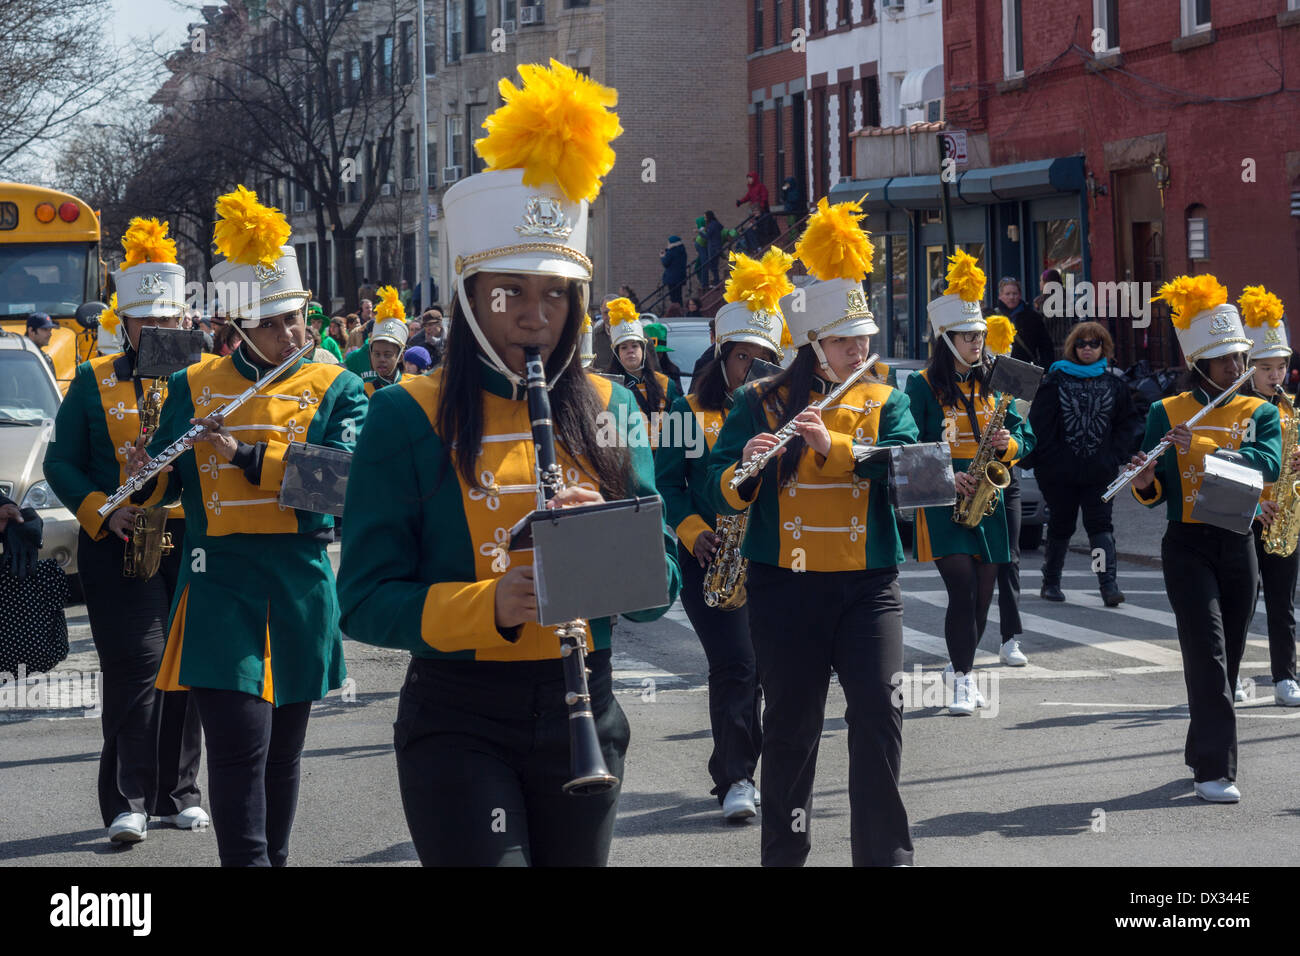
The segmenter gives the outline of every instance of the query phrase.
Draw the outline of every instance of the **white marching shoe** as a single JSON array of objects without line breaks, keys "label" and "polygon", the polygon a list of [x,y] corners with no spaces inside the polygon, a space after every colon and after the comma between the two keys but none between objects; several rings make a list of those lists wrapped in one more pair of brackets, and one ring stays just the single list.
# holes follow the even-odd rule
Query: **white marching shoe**
[{"label": "white marching shoe", "polygon": [[147,838],[147,817],[144,813],[124,812],[116,815],[109,828],[109,838],[111,842],[120,843],[134,843],[142,841]]},{"label": "white marching shoe", "polygon": [[1241,793],[1234,783],[1226,778],[1221,778],[1215,781],[1195,782],[1194,787],[1196,796],[1208,802],[1219,803],[1237,803],[1241,798]]},{"label": "white marching shoe", "polygon": [[164,823],[169,824],[179,829],[201,829],[210,825],[210,817],[200,806],[193,806],[173,815],[161,816],[160,820]]},{"label": "white marching shoe", "polygon": [[756,808],[755,797],[756,789],[752,783],[746,780],[734,782],[730,787],[723,801],[723,813],[724,819],[731,820],[747,819],[756,815]]},{"label": "white marching shoe", "polygon": [[1287,707],[1295,707],[1300,706],[1300,683],[1293,679],[1285,679],[1276,683],[1274,689],[1274,695],[1275,703]]},{"label": "white marching shoe", "polygon": [[1241,678],[1239,677],[1236,682],[1234,693],[1234,702],[1244,702],[1246,699],[1246,693]]},{"label": "white marching shoe", "polygon": [[1012,638],[1002,644],[999,653],[999,659],[1003,665],[1018,667],[1028,665],[1028,659],[1021,649],[1019,639]]},{"label": "white marching shoe", "polygon": [[956,716],[972,716],[978,705],[976,698],[978,692],[970,675],[962,674],[954,674],[952,696],[951,702],[948,707],[949,713]]}]

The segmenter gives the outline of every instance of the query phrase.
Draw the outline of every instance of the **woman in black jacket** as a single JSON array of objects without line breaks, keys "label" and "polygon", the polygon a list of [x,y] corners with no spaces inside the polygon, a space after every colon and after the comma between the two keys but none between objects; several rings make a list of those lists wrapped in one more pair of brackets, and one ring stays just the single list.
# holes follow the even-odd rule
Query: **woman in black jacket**
[{"label": "woman in black jacket", "polygon": [[1040,596],[1048,601],[1065,601],[1060,587],[1062,568],[1080,508],[1092,551],[1101,550],[1105,563],[1097,573],[1101,594],[1107,607],[1117,606],[1125,599],[1116,582],[1116,557],[1110,503],[1101,501],[1102,493],[1137,447],[1143,434],[1143,420],[1135,408],[1126,383],[1107,368],[1114,355],[1113,341],[1105,328],[1097,322],[1083,322],[1073,327],[1064,345],[1065,358],[1052,364],[1031,405],[1029,419],[1038,442],[1032,454],[1020,465],[1034,468],[1049,514]]}]

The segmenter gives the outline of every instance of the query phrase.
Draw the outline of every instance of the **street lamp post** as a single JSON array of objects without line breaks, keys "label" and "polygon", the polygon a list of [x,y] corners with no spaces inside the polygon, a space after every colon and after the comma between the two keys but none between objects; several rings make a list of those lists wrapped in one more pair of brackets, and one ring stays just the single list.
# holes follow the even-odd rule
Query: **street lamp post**
[{"label": "street lamp post", "polygon": [[422,310],[432,306],[432,285],[430,273],[429,237],[430,227],[429,196],[429,179],[431,172],[428,166],[429,155],[427,81],[425,0],[418,0],[417,40],[418,48],[418,76],[421,119],[421,155],[418,167],[422,171],[420,188],[421,202],[421,234],[419,238],[420,262],[417,276],[421,291],[420,299]]}]

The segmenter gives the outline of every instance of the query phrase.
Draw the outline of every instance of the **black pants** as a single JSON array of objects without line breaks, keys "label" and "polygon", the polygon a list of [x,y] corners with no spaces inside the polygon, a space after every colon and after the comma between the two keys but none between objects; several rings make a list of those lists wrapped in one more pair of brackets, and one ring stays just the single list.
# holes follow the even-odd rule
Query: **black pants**
[{"label": "black pants", "polygon": [[[1255,548],[1266,609],[1272,680],[1276,683],[1282,680],[1296,678],[1296,625],[1294,611],[1294,596],[1300,564],[1300,549],[1285,557],[1270,554],[1263,549],[1261,526],[1257,521],[1254,525]],[[1254,606],[1252,602],[1251,612],[1253,620]]]},{"label": "black pants", "polygon": [[1184,756],[1197,782],[1236,778],[1237,750],[1234,704],[1234,691],[1256,593],[1257,563],[1251,534],[1238,534],[1206,524],[1191,524],[1171,521],[1162,543],[1162,562],[1166,589],[1175,615],[1189,701],[1190,720]]},{"label": "black pants", "polygon": [[[1002,494],[1006,517],[1010,562],[998,564],[997,579],[1001,639],[1003,644],[1023,632],[1019,611],[1020,581],[1020,558],[1021,500],[1019,480],[1012,469],[1010,483]],[[983,636],[983,625],[979,634]]]},{"label": "black pants", "polygon": [[846,699],[845,719],[848,727],[850,828],[854,866],[910,864],[914,855],[906,812],[899,790],[902,741],[902,707],[894,692],[902,670],[902,602],[897,569],[833,572],[798,572],[751,562],[747,584],[749,621],[764,695],[761,860],[764,866],[803,866],[810,851],[814,777],[831,671],[837,674]]},{"label": "black pants", "polygon": [[102,728],[104,740],[97,783],[99,804],[105,827],[120,813],[131,812],[166,817],[201,803],[197,782],[201,743],[200,725],[191,696],[184,692],[164,693],[154,686],[165,647],[171,600],[180,568],[184,521],[170,521],[166,524],[176,548],[163,559],[159,572],[147,582],[122,576],[126,543],[112,534],[96,542],[83,530],[79,535],[77,563],[102,676]]},{"label": "black pants", "polygon": [[[427,866],[603,866],[607,862],[621,785],[601,795],[568,795],[561,788],[570,777],[569,725],[560,660],[504,662],[412,659],[401,695],[394,736],[400,790],[408,826],[420,861]],[[631,728],[613,694],[610,652],[604,649],[587,656],[593,710],[604,759],[610,772],[621,780]]]},{"label": "black pants", "polygon": [[683,574],[681,601],[708,659],[709,707],[714,748],[707,767],[715,786],[711,791],[721,802],[731,784],[741,780],[752,780],[762,746],[761,713],[762,692],[758,683],[753,646],[749,634],[748,612],[743,608],[724,612],[708,606],[703,597],[704,570],[695,557],[678,541],[678,555]]},{"label": "black pants", "polygon": [[969,673],[973,665],[977,647],[986,625],[994,588],[1001,565],[986,564],[967,554],[953,554],[937,558],[935,563],[947,590],[948,606],[945,615],[945,641],[954,672]]},{"label": "black pants", "polygon": [[209,797],[222,867],[283,866],[287,864],[290,836],[299,793],[300,762],[312,702],[275,706],[260,698],[239,691],[195,688],[190,693],[196,698],[207,745]]},{"label": "black pants", "polygon": [[1040,470],[1037,474],[1039,486],[1043,494],[1048,513],[1047,537],[1069,539],[1074,533],[1080,510],[1084,529],[1089,536],[1106,533],[1113,533],[1112,514],[1112,502],[1105,502],[1100,499],[1109,482],[1079,483],[1044,474]]}]

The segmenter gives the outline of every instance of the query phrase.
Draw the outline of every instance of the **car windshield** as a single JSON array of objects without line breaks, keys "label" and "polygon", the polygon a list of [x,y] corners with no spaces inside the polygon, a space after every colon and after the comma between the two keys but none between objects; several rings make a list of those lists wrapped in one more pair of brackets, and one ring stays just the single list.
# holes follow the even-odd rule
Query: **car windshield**
[{"label": "car windshield", "polygon": [[40,425],[42,421],[56,417],[59,404],[59,396],[40,357],[26,350],[0,350],[0,426],[11,426],[17,424]]},{"label": "car windshield", "polygon": [[704,351],[711,347],[708,328],[705,323],[696,327],[670,327],[668,333],[668,346],[674,351],[660,354],[661,359],[665,355],[675,363],[682,373],[680,383],[684,395],[689,392],[694,364]]},{"label": "car windshield", "polygon": [[72,316],[83,301],[86,285],[88,258],[86,243],[15,243],[0,245],[0,314],[23,315],[35,311],[45,312],[55,316]]}]

